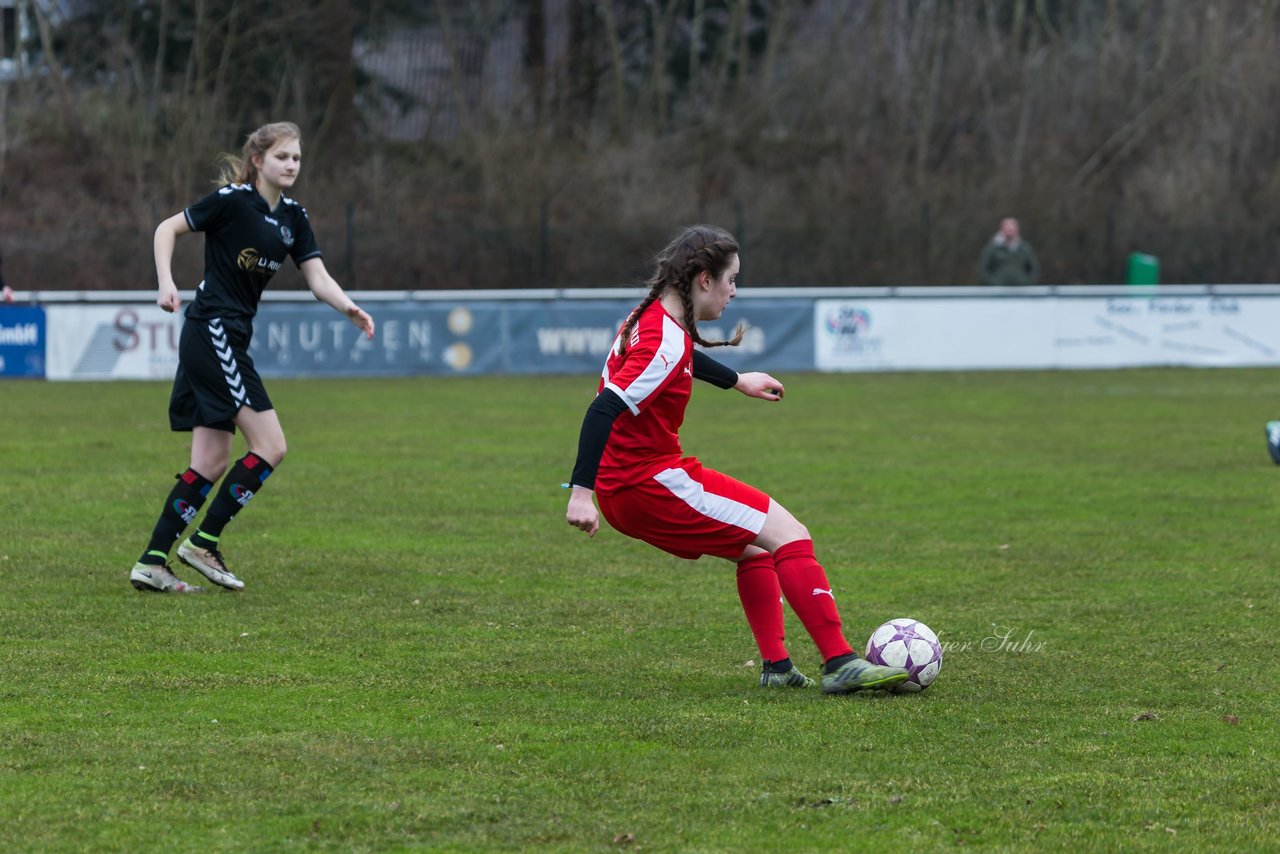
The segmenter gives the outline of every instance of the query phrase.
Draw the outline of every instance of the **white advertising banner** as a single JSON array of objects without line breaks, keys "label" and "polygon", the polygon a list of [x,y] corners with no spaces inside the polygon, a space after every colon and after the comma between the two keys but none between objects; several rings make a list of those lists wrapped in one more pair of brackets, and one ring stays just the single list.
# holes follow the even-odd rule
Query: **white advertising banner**
[{"label": "white advertising banner", "polygon": [[178,363],[178,343],[182,320],[181,315],[167,313],[156,305],[51,305],[46,308],[47,325],[46,377],[58,380],[134,379],[172,379]]},{"label": "white advertising banner", "polygon": [[[975,288],[908,293],[762,295],[735,305],[730,322],[701,329],[710,338],[730,334],[734,320],[745,319],[751,328],[742,347],[715,353],[730,365],[792,371],[1003,370],[1175,366],[1280,366],[1280,291],[1184,294],[1084,288],[1032,294],[991,294]],[[600,346],[607,347],[613,326],[635,303],[634,295],[616,299],[532,299],[382,300],[371,306],[381,331],[375,342],[363,342],[350,324],[324,306],[286,301],[262,305],[252,353],[263,376],[411,375],[421,373],[557,373],[598,371]],[[181,318],[148,303],[87,303],[46,303],[45,376],[54,380],[171,379],[176,369]]]},{"label": "white advertising banner", "polygon": [[946,299],[882,299],[864,300],[816,300],[815,305],[815,368],[821,371],[990,369],[1052,367],[1052,316],[1049,299]]},{"label": "white advertising banner", "polygon": [[1186,365],[1191,366],[1260,366],[1280,364],[1280,301],[1273,297],[1225,296],[1106,297],[1102,298],[1056,298],[1054,321],[1055,366],[1067,368],[1089,367]]},{"label": "white advertising banner", "polygon": [[1156,366],[1255,366],[1280,364],[1280,299],[1257,296],[1152,296],[1138,294],[1103,297],[1077,296],[915,299],[816,300],[815,305],[815,368],[824,371],[1100,368]]}]

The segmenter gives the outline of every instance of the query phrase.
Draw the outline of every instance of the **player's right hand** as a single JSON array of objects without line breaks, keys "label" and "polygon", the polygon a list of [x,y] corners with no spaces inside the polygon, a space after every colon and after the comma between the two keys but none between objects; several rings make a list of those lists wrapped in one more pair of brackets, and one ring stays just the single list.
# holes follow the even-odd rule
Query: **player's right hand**
[{"label": "player's right hand", "polygon": [[157,303],[164,311],[171,313],[176,312],[180,306],[181,300],[175,284],[171,282],[159,284]]}]

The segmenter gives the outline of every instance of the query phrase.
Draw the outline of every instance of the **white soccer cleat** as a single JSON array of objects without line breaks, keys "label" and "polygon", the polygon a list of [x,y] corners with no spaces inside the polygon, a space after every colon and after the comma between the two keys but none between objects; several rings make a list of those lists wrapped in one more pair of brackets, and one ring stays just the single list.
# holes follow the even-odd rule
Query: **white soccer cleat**
[{"label": "white soccer cleat", "polygon": [[197,546],[188,538],[179,545],[177,554],[180,561],[198,571],[210,581],[222,587],[235,591],[244,590],[244,583],[228,570],[219,552],[215,549],[207,549]]},{"label": "white soccer cleat", "polygon": [[1280,421],[1268,421],[1265,428],[1267,437],[1268,451],[1272,460],[1278,465],[1280,465]]},{"label": "white soccer cleat", "polygon": [[203,587],[188,584],[180,579],[170,571],[167,565],[159,566],[137,562],[130,572],[130,581],[137,590],[147,592],[199,593],[204,591]]}]

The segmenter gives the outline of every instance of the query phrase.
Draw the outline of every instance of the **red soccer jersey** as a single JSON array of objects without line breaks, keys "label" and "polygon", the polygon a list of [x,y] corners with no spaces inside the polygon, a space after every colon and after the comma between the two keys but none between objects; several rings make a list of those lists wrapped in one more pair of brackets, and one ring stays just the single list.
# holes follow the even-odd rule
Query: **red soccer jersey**
[{"label": "red soccer jersey", "polygon": [[624,354],[618,354],[620,340],[616,340],[603,370],[598,390],[612,389],[630,409],[616,419],[599,467],[595,487],[597,492],[606,494],[642,481],[663,469],[679,465],[682,455],[678,436],[692,388],[692,340],[686,331],[656,300],[642,314],[632,331],[631,340]]}]

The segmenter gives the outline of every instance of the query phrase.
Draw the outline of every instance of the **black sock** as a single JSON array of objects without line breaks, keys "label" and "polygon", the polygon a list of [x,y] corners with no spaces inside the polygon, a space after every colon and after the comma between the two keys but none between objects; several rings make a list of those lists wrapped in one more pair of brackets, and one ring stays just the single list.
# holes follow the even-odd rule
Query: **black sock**
[{"label": "black sock", "polygon": [[767,672],[780,673],[787,673],[792,669],[793,665],[790,657],[776,661],[764,661],[764,668]]},{"label": "black sock", "polygon": [[251,452],[237,461],[221,482],[206,514],[197,532],[192,538],[196,544],[206,548],[215,548],[225,526],[253,497],[274,469],[260,457]]},{"label": "black sock", "polygon": [[146,550],[140,559],[143,564],[163,565],[174,542],[195,518],[213,484],[191,468],[176,476],[177,482],[167,498]]},{"label": "black sock", "polygon": [[849,661],[860,657],[855,653],[852,652],[833,657],[824,664],[823,673],[828,674],[835,672],[841,666]]}]

